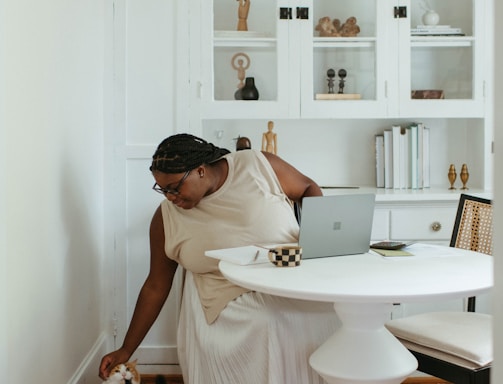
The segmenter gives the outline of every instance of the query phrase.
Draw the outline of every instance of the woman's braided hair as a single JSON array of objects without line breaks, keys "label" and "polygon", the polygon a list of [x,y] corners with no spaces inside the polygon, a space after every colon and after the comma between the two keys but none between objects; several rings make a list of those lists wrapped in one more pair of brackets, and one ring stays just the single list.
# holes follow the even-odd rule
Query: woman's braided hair
[{"label": "woman's braided hair", "polygon": [[217,147],[211,143],[190,134],[177,134],[167,138],[161,142],[154,153],[152,163],[150,167],[150,171],[159,171],[165,173],[182,173],[194,169],[203,164],[209,164],[219,159],[230,151],[226,149]]}]

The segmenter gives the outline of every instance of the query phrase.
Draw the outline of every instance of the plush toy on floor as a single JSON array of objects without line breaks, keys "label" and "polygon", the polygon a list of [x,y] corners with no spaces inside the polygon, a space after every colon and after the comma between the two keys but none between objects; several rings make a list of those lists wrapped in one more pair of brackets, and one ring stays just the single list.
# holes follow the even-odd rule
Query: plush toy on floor
[{"label": "plush toy on floor", "polygon": [[102,384],[140,384],[141,378],[139,373],[136,368],[137,360],[133,360],[135,361],[119,364],[113,368],[107,380]]}]

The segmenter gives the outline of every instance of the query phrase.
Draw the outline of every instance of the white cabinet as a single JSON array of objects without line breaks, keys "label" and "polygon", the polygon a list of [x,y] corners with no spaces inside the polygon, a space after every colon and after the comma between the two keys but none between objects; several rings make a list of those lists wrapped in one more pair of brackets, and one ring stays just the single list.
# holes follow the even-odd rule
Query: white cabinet
[{"label": "white cabinet", "polygon": [[[376,205],[374,215],[371,239],[373,241],[392,240],[408,242],[412,241],[419,242],[449,245],[459,200],[459,193],[448,193],[432,192],[419,195],[412,193],[402,193],[396,194],[383,192],[382,189],[363,188],[361,189],[323,189],[324,195],[334,195],[358,193],[376,193]],[[491,195],[475,193],[489,199]]]},{"label": "white cabinet", "polygon": [[[405,203],[399,203],[395,202],[391,204],[377,203],[373,232],[373,239],[378,240],[391,239],[404,242],[411,241],[429,242],[448,245],[451,237],[457,206],[457,199],[452,201],[432,202],[417,202],[413,201]],[[385,227],[388,231],[386,233],[381,229]]]},{"label": "white cabinet", "polygon": [[[261,145],[256,126],[265,131],[269,119],[275,121],[282,150],[278,154],[288,160],[297,153],[306,149],[314,153],[325,145],[324,139],[366,151],[358,160],[336,161],[334,167],[350,169],[354,177],[343,184],[362,186],[361,178],[365,179],[365,186],[375,186],[373,136],[394,124],[408,125],[411,121],[420,121],[430,128],[432,187],[448,188],[446,173],[450,163],[454,163],[458,169],[466,162],[471,173],[469,187],[485,190],[492,189],[492,101],[491,79],[492,39],[490,9],[493,0],[251,0],[247,22],[249,31],[237,31],[238,2],[222,0],[189,0],[189,107],[188,112],[189,130],[232,150],[236,136],[250,136],[254,149]],[[440,24],[461,29],[462,36],[412,36],[411,29],[422,23],[425,3],[440,14]],[[322,17],[344,20],[355,16],[360,30],[356,37],[320,37],[316,27]],[[360,95],[357,100],[320,100],[316,95],[329,93],[327,70],[347,70],[343,90],[345,95]],[[234,100],[238,84],[239,59],[243,60],[246,77],[253,77],[259,92],[259,100]],[[442,90],[444,99],[415,99],[411,92],[419,90]],[[312,155],[313,166],[292,162],[311,175],[321,168]],[[334,79],[334,93],[338,92],[340,78],[336,75]],[[329,185],[341,182],[317,178],[319,182]],[[331,153],[318,153],[322,157],[331,157]],[[308,141],[302,136],[309,130]]]},{"label": "white cabinet", "polygon": [[[191,10],[191,75],[193,97],[192,103],[199,105],[199,118],[336,118],[355,117],[359,118],[398,117],[484,117],[484,31],[485,0],[432,0],[428,2],[405,0],[318,0],[288,1],[252,0],[248,15],[248,31],[236,31],[239,1],[234,4],[224,0],[193,0]],[[437,10],[441,23],[460,29],[463,35],[437,35],[411,36],[411,29],[422,23],[425,4],[429,4]],[[359,30],[355,37],[321,37],[317,27],[319,20],[325,17],[344,23],[350,17],[355,17]],[[237,85],[239,68],[243,68],[247,77],[254,77],[260,96],[258,101],[236,101],[234,97]],[[316,95],[329,93],[327,71],[331,68],[335,70],[333,91],[338,94],[340,79],[338,73],[340,69],[346,70],[343,89],[344,94],[358,95],[359,100],[318,100]],[[445,98],[420,100],[410,97],[413,90],[443,90]],[[232,58],[242,53],[242,65]]]}]

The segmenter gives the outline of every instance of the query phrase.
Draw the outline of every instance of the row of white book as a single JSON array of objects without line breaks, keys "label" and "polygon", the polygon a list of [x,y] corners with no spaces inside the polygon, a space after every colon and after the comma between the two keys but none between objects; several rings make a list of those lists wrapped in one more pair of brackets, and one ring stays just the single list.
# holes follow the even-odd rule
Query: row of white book
[{"label": "row of white book", "polygon": [[429,128],[425,127],[423,123],[411,123],[406,126],[394,125],[389,129],[375,136],[376,158],[376,183],[378,188],[401,189],[421,189],[430,187],[430,171]]},{"label": "row of white book", "polygon": [[456,27],[452,27],[449,25],[433,25],[435,26],[427,25],[417,25],[417,28],[411,28],[411,35],[416,36],[462,36],[464,35],[461,28]]}]

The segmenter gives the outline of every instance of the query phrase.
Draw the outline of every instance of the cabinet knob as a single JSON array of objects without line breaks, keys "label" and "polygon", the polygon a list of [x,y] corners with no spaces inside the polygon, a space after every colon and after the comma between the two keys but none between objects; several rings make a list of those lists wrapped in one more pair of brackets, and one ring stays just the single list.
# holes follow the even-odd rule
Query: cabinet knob
[{"label": "cabinet knob", "polygon": [[442,226],[438,221],[431,223],[431,229],[435,232],[441,231],[440,230]]}]

